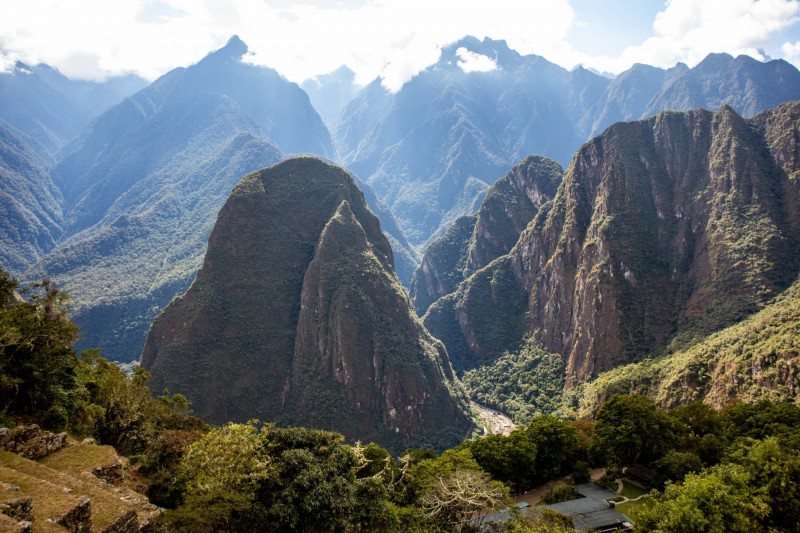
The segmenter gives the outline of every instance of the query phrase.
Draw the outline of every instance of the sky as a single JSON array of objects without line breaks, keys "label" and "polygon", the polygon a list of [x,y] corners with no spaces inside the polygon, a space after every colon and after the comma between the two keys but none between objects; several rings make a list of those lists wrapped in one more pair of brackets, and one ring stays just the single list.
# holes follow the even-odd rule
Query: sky
[{"label": "sky", "polygon": [[668,68],[680,61],[692,66],[714,51],[750,55],[762,60],[782,58],[800,67],[800,0],[383,0],[0,0],[0,69],[8,69],[17,59],[29,64],[47,63],[73,79],[97,79],[132,72],[151,80],[176,67],[190,65],[227,42],[236,33],[251,49],[247,61],[273,68],[295,83],[333,70],[345,63],[356,73],[358,83],[365,84],[380,76],[388,90],[398,90],[406,80],[438,60],[440,48],[466,35],[504,39],[521,54],[536,54],[569,69],[579,65],[615,75],[637,62]]}]

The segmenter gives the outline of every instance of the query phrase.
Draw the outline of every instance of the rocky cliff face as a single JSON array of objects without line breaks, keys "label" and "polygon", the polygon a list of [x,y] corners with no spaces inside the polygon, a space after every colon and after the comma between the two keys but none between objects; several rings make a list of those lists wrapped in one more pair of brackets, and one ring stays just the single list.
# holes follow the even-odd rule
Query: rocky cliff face
[{"label": "rocky cliff face", "polygon": [[562,178],[563,170],[557,162],[541,156],[528,156],[489,189],[476,215],[458,219],[448,230],[445,235],[432,243],[427,249],[410,287],[410,294],[418,313],[422,315],[434,301],[454,291],[459,283],[495,259],[509,252],[525,228],[545,202],[552,199]]},{"label": "rocky cliff face", "polygon": [[553,201],[543,206],[510,253],[477,272],[454,293],[433,305],[424,319],[430,331],[445,342],[455,364],[466,369],[517,345],[525,334],[534,334],[552,351],[563,354],[567,362],[567,387],[614,367],[652,353],[668,345],[677,347],[743,318],[789,284],[798,271],[796,213],[794,174],[775,162],[798,160],[791,147],[799,126],[793,119],[799,104],[793,102],[748,122],[727,106],[714,113],[704,111],[666,112],[645,121],[616,124],[580,149],[573,160]]},{"label": "rocky cliff face", "polygon": [[463,390],[455,379],[443,346],[429,335],[416,318],[393,272],[392,250],[354,181],[344,170],[310,157],[294,158],[242,178],[223,207],[211,235],[203,267],[189,291],[171,303],[153,324],[142,357],[142,364],[153,373],[152,389],[186,393],[198,415],[214,423],[257,417],[285,424],[315,426],[340,431],[350,438],[373,439],[396,449],[409,444],[451,445],[464,435],[470,424]]}]

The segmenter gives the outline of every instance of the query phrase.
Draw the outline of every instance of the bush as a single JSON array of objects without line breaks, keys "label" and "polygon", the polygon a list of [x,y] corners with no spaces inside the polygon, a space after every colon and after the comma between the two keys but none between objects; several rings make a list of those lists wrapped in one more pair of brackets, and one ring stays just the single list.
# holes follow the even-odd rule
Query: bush
[{"label": "bush", "polygon": [[550,488],[546,494],[542,498],[542,503],[547,504],[552,504],[571,500],[579,498],[580,496],[577,491],[575,484],[571,482],[567,482],[563,483],[559,483]]}]

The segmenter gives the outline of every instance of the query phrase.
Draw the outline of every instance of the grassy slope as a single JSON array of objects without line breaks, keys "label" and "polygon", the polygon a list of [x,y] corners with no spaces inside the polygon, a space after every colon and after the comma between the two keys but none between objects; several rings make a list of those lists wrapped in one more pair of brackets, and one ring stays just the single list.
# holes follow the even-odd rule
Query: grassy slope
[{"label": "grassy slope", "polygon": [[800,279],[787,290],[759,312],[741,322],[716,333],[689,348],[651,360],[619,367],[604,374],[585,386],[579,400],[578,415],[587,416],[595,412],[604,399],[613,394],[635,392],[646,394],[654,399],[664,408],[701,399],[717,407],[738,400],[749,402],[764,398],[776,401],[800,401],[798,394],[800,387]]}]

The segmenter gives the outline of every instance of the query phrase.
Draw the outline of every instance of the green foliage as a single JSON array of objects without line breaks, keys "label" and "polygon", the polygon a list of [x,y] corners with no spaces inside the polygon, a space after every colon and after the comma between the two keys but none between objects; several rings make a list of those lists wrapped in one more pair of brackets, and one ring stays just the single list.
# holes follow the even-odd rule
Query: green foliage
[{"label": "green foliage", "polygon": [[595,462],[602,464],[615,464],[620,465],[647,464],[658,459],[676,445],[675,424],[663,411],[659,411],[654,403],[646,397],[634,394],[625,396],[619,395],[613,397],[604,404],[598,413],[590,452]]},{"label": "green foliage", "polygon": [[507,484],[517,491],[522,491],[548,480],[566,471],[572,463],[578,448],[577,431],[573,426],[552,416],[542,416],[534,418],[528,425],[514,430],[507,436],[495,434],[463,443],[462,448],[469,450],[480,467],[497,479]]},{"label": "green foliage", "polygon": [[511,518],[505,530],[509,533],[571,533],[575,531],[571,519],[555,511],[545,508],[538,508]]},{"label": "green foliage", "polygon": [[702,339],[692,346],[655,359],[618,367],[603,374],[585,386],[579,401],[578,416],[590,416],[597,411],[604,400],[615,394],[628,394],[634,392],[647,395],[663,406],[686,404],[702,399],[716,406],[725,405],[735,400],[750,403],[763,399],[778,402],[796,400],[794,392],[800,385],[800,358],[800,279],[762,310],[734,325]]},{"label": "green foliage", "polygon": [[637,507],[632,516],[638,527],[644,531],[659,532],[681,531],[686,532],[748,532],[761,530],[760,524],[768,515],[770,510],[767,498],[759,488],[751,485],[749,476],[742,466],[730,464],[719,466],[704,474],[689,474],[681,485],[667,484],[664,494],[641,506]]},{"label": "green foliage", "polygon": [[491,363],[465,372],[462,381],[471,398],[480,403],[497,409],[511,417],[516,423],[523,424],[528,422],[535,416],[552,413],[560,407],[565,378],[565,368],[562,355],[548,353],[543,346],[529,339],[517,352],[506,352],[499,358]]},{"label": "green foliage", "polygon": [[230,423],[223,427],[214,429],[190,445],[183,454],[180,466],[180,473],[187,481],[187,493],[192,494],[210,494],[223,490],[229,490],[236,493],[252,496],[256,489],[271,473],[271,464],[255,422],[245,424]]},{"label": "green foliage", "polygon": [[469,442],[466,446],[482,469],[491,474],[493,478],[502,481],[518,492],[529,487],[537,475],[537,446],[526,431],[517,430],[512,432],[509,436],[498,434],[489,435]]},{"label": "green foliage", "polygon": [[417,271],[411,285],[409,293],[418,314],[422,316],[430,305],[437,299],[454,291],[459,283],[463,280],[467,259],[468,249],[476,221],[476,216],[464,216],[457,219],[444,235],[432,242],[428,247],[422,260],[427,268],[420,267]]},{"label": "green foliage", "polygon": [[545,504],[552,504],[572,500],[580,497],[577,491],[575,483],[569,482],[565,482],[563,483],[557,483],[544,494],[541,501]]},{"label": "green foliage", "polygon": [[689,452],[683,452],[671,451],[656,461],[652,463],[651,467],[654,473],[653,482],[653,487],[662,490],[668,481],[677,482],[681,482],[688,474],[700,472],[704,467],[704,463],[696,454]]},{"label": "green foliage", "polygon": [[467,449],[458,449],[445,451],[440,457],[423,460],[411,466],[408,472],[408,494],[412,496],[408,501],[419,508],[427,525],[441,531],[457,530],[466,525],[475,513],[497,510],[511,504],[508,488],[498,481],[493,481],[489,475],[483,471]]},{"label": "green foliage", "polygon": [[571,477],[573,483],[577,484],[581,484],[588,483],[591,479],[591,469],[588,463],[581,461],[577,461],[573,466]]},{"label": "green foliage", "polygon": [[47,427],[62,429],[68,426],[82,400],[83,392],[78,374],[80,363],[71,346],[77,337],[77,328],[69,319],[67,306],[69,301],[67,294],[60,291],[51,280],[47,279],[21,290],[28,300],[23,300],[16,291],[20,285],[4,271],[0,270],[0,412],[7,416],[12,415],[39,416]]}]

